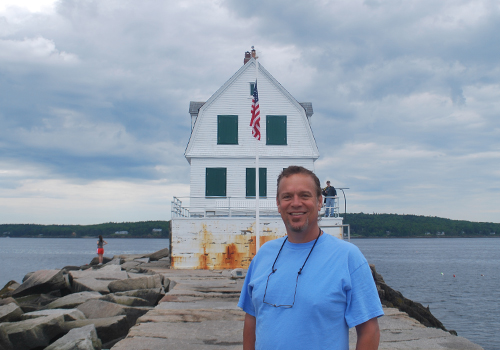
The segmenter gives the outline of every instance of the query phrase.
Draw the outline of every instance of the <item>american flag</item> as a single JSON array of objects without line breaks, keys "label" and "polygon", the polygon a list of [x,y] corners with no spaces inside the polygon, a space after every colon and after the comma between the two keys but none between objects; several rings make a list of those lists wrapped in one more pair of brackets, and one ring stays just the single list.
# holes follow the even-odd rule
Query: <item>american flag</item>
[{"label": "american flag", "polygon": [[259,102],[257,86],[257,80],[256,80],[254,88],[252,103],[251,118],[250,125],[252,128],[252,135],[258,140],[260,140],[261,136],[260,129],[260,115]]}]

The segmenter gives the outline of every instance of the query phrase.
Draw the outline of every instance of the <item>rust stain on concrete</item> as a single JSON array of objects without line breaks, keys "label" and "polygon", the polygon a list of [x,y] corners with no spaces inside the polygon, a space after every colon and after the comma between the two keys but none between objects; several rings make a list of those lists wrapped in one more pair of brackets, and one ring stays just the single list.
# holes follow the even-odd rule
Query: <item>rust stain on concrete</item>
[{"label": "rust stain on concrete", "polygon": [[[189,241],[194,251],[199,252],[194,254],[191,263],[194,261],[197,266],[185,266],[189,263],[187,258],[182,256],[172,256],[171,264],[172,268],[186,268],[212,270],[213,269],[224,269],[247,268],[256,253],[256,235],[232,234],[215,235],[210,232],[204,224],[197,238]],[[260,246],[269,241],[281,237],[272,230],[266,229],[260,237]],[[253,232],[253,230],[248,231]]]}]

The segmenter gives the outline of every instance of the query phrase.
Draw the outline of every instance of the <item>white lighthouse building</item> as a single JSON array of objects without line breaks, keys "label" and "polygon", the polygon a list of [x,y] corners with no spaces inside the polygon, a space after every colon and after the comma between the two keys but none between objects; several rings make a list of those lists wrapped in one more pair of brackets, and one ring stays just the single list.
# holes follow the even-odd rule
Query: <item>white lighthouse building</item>
[{"label": "white lighthouse building", "polygon": [[[308,102],[299,103],[261,64],[257,65],[255,51],[246,53],[244,65],[205,102],[191,102],[189,109],[191,117],[191,133],[185,153],[186,158],[190,165],[190,198],[174,198],[172,205],[171,250],[172,268],[220,269],[241,267],[246,268],[255,254],[257,229],[261,243],[286,235],[286,230],[277,210],[276,201],[276,180],[281,171],[291,165],[299,165],[314,171],[314,163],[320,155],[311,128],[312,104]],[[258,87],[261,115],[261,140],[257,141],[252,135],[250,125],[252,97],[256,76],[256,64],[258,68]],[[321,218],[320,227],[327,233],[342,238],[343,229],[337,203],[334,209],[335,217]],[[256,151],[259,158],[259,227],[256,227]]]}]

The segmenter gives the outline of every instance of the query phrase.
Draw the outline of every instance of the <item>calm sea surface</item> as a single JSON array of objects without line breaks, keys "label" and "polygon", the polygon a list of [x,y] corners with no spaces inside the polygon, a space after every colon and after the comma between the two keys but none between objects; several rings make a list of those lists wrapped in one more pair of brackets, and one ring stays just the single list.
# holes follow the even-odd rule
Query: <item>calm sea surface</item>
[{"label": "calm sea surface", "polygon": [[[14,280],[20,283],[26,273],[43,269],[59,269],[69,265],[78,266],[88,264],[96,256],[97,238],[0,238],[0,290],[8,281]],[[121,254],[143,254],[151,253],[169,246],[169,239],[122,239],[118,238],[112,239],[104,238],[108,244],[104,246],[105,252],[104,256],[109,257]]]},{"label": "calm sea surface", "polygon": [[[443,323],[446,328],[456,330],[458,334],[480,345],[486,350],[500,350],[500,269],[500,239],[427,238],[425,239],[353,239],[352,242],[360,248],[370,263],[375,264],[377,270],[391,287],[401,292],[406,297],[429,307],[432,313]],[[0,289],[11,279],[20,282],[27,272],[43,269],[55,269],[70,265],[81,265],[89,263],[96,254],[96,239],[6,238],[0,238]],[[106,239],[108,243],[105,247],[105,255],[150,253],[168,246],[168,239]]]},{"label": "calm sea surface", "polygon": [[429,307],[431,312],[450,330],[456,330],[458,334],[481,346],[486,350],[500,350],[500,238],[426,238],[424,239],[354,239],[350,241],[358,246],[369,262],[375,265],[377,271],[383,276],[386,283],[394,289],[400,291],[405,297]]}]

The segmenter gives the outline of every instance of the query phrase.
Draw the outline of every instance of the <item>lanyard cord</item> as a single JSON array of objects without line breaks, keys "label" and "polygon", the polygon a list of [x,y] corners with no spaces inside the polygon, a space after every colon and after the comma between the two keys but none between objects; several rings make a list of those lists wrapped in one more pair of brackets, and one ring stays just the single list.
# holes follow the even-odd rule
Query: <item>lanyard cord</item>
[{"label": "lanyard cord", "polygon": [[[304,263],[298,272],[298,275],[300,275],[304,267],[316,244],[318,240],[321,235],[321,229],[319,229],[319,233]],[[287,236],[284,241],[280,249],[272,266],[272,273],[276,272],[275,265],[282,250],[288,238],[288,236]]]}]

